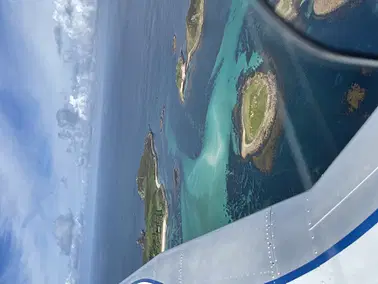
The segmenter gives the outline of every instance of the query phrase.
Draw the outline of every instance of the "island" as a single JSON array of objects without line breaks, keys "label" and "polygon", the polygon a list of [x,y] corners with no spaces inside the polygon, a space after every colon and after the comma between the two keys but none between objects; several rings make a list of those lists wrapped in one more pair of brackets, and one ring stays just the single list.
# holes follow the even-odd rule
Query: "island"
[{"label": "island", "polygon": [[335,11],[348,2],[348,0],[314,0],[313,5],[313,10],[316,16],[323,16]]},{"label": "island", "polygon": [[144,142],[144,151],[140,163],[136,180],[137,182],[138,193],[144,201],[145,209],[145,230],[142,230],[141,237],[137,241],[143,249],[143,262],[146,263],[157,255],[165,250],[166,238],[166,230],[168,214],[168,208],[164,186],[158,181],[158,161],[155,150],[153,133],[150,130]]},{"label": "island", "polygon": [[173,171],[173,175],[174,179],[173,180],[174,184],[174,188],[177,189],[179,188],[180,184],[180,171],[178,167],[174,167]]},{"label": "island", "polygon": [[180,171],[178,166],[175,166],[173,170],[173,182],[172,199],[172,203],[177,203],[179,198],[180,190]]},{"label": "island", "polygon": [[187,65],[190,61],[192,56],[195,52],[199,45],[203,27],[204,19],[204,0],[191,0],[186,19],[186,42],[187,56],[188,60],[187,61]]},{"label": "island", "polygon": [[172,50],[174,54],[176,51],[176,34],[174,34],[173,39],[172,46]]},{"label": "island", "polygon": [[199,46],[203,28],[204,18],[204,0],[191,0],[190,4],[186,18],[186,53],[187,59],[186,61],[182,50],[176,66],[176,84],[179,92],[180,98],[180,102],[184,103],[185,99],[184,94],[184,90],[186,75],[191,59]]},{"label": "island", "polygon": [[183,103],[184,103],[184,90],[186,75],[186,64],[181,50],[181,54],[178,60],[176,67],[176,84],[179,92],[180,102]]},{"label": "island", "polygon": [[295,6],[294,0],[279,0],[275,7],[275,12],[281,17],[288,21],[291,21],[295,19],[298,15],[298,11],[296,5]]},{"label": "island", "polygon": [[349,107],[349,111],[352,112],[353,112],[358,109],[360,105],[364,99],[366,94],[366,90],[365,89],[360,87],[358,84],[354,83],[348,91],[347,90],[346,96]]},{"label": "island", "polygon": [[245,159],[247,155],[251,155],[259,151],[262,146],[268,141],[275,121],[277,109],[277,91],[275,75],[271,72],[266,73],[256,72],[254,75],[246,79],[244,84],[241,89],[242,102],[241,107],[241,124],[242,128],[241,151],[241,156]]},{"label": "island", "polygon": [[164,131],[163,130],[165,117],[165,112],[166,108],[165,104],[164,104],[161,111],[160,116],[160,132]]}]

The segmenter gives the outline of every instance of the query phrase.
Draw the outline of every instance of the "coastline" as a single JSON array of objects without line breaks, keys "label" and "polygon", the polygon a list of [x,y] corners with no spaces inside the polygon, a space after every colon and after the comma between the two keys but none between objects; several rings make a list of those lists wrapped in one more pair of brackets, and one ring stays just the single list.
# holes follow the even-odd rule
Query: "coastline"
[{"label": "coastline", "polygon": [[138,189],[138,193],[144,202],[144,208],[145,230],[142,230],[143,233],[137,242],[141,247],[143,251],[143,263],[147,262],[162,252],[166,250],[166,240],[168,217],[169,218],[167,197],[164,185],[159,180],[158,163],[158,159],[155,146],[154,135],[150,129],[145,139],[144,150],[141,159],[136,180]]},{"label": "coastline", "polygon": [[[176,68],[176,82],[179,93],[181,105],[185,102],[185,98],[184,93],[186,76],[189,69],[189,66],[193,55],[199,47],[201,39],[204,21],[205,5],[205,0],[191,0],[189,9],[187,13],[186,20],[186,50],[187,58],[185,61],[182,49]],[[195,30],[193,35],[190,30],[192,24],[196,25]],[[199,5],[197,12],[196,10],[196,4]],[[190,48],[191,43],[194,42]],[[180,74],[178,75],[178,71]]]},{"label": "coastline", "polygon": [[165,191],[165,187],[161,184],[158,178],[158,160],[155,147],[153,134],[150,130],[149,134],[151,137],[150,139],[151,143],[152,155],[154,160],[154,164],[155,172],[154,170],[156,188],[157,187],[160,191],[161,190],[165,206],[164,214],[163,219],[161,235],[161,252],[164,252],[166,248],[166,233],[167,229],[168,211],[168,204]]},{"label": "coastline", "polygon": [[[199,15],[198,26],[196,33],[196,37],[192,48],[190,49],[192,50],[187,50],[187,67],[186,65],[187,68],[189,64],[192,56],[195,52],[199,46],[200,42],[200,38],[201,38],[204,21],[204,17],[205,9],[204,0],[197,0],[198,1],[200,1]],[[187,27],[186,38],[187,44],[189,40],[188,24],[188,20],[187,22]],[[192,1],[196,1],[196,0],[190,0]]]},{"label": "coastline", "polygon": [[181,53],[176,66],[176,83],[179,93],[180,101],[183,105],[184,101],[184,89],[186,77],[186,63],[181,49]]},{"label": "coastline", "polygon": [[184,95],[184,89],[186,77],[187,62],[184,61],[181,66],[181,83],[179,93],[180,91],[180,99],[181,103],[184,103],[185,100]]},{"label": "coastline", "polygon": [[321,0],[314,0],[313,5],[313,10],[316,16],[325,16],[335,11],[343,6],[349,2],[349,0],[327,0],[329,1]]},{"label": "coastline", "polygon": [[295,5],[294,0],[281,0],[276,4],[275,8],[275,12],[280,16],[286,20],[289,21],[293,21],[298,15],[298,11]]},{"label": "coastline", "polygon": [[[241,156],[245,159],[249,155],[256,153],[266,142],[269,138],[275,122],[277,111],[277,89],[275,76],[270,70],[267,74],[257,72],[253,77],[249,77],[244,84],[241,90],[242,94],[241,115],[241,124],[242,128],[241,135],[242,133],[241,142]],[[245,103],[245,91],[248,86],[252,83],[256,76],[259,78],[263,76],[267,77],[262,79],[267,82],[263,82],[268,89],[267,94],[267,100],[263,119],[259,127],[254,139],[249,143],[246,142],[246,134],[244,117],[243,112],[243,107]]]}]

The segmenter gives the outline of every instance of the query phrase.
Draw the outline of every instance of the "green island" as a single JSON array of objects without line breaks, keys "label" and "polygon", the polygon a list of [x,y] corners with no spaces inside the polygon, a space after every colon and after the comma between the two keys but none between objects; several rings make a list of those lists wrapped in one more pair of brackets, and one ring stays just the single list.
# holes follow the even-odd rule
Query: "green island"
[{"label": "green island", "polygon": [[346,96],[349,107],[349,111],[352,112],[353,112],[358,109],[360,105],[364,99],[366,94],[366,90],[365,89],[360,87],[358,84],[354,83],[348,91],[347,90]]},{"label": "green island", "polygon": [[165,190],[158,180],[158,169],[157,158],[154,146],[154,140],[153,133],[150,131],[147,136],[144,143],[144,151],[141,159],[137,177],[137,186],[140,197],[144,200],[145,208],[145,229],[141,234],[141,238],[137,241],[141,246],[143,250],[143,262],[146,263],[154,257],[165,250],[166,236],[166,229],[168,214],[168,208],[165,194]]},{"label": "green island", "polygon": [[182,55],[180,56],[177,63],[176,68],[176,84],[179,92],[180,100],[181,103],[184,103],[184,89],[186,74],[186,65]]},{"label": "green island", "polygon": [[240,114],[241,116],[241,155],[244,159],[249,155],[253,156],[252,158],[258,168],[263,171],[270,171],[276,140],[279,135],[280,129],[280,123],[275,123],[277,115],[277,91],[275,75],[271,72],[266,73],[258,72],[247,78],[241,89],[242,101]]},{"label": "green island", "polygon": [[288,21],[291,21],[295,19],[298,15],[298,11],[295,5],[294,0],[279,0],[275,7],[275,12],[281,17]]},{"label": "green island", "polygon": [[187,50],[188,62],[190,62],[191,57],[199,46],[204,20],[204,0],[191,0],[186,19],[186,44]]},{"label": "green island", "polygon": [[184,103],[185,99],[184,94],[184,90],[186,75],[191,59],[193,55],[199,47],[203,26],[204,20],[204,0],[191,0],[190,4],[186,18],[186,50],[187,60],[184,59],[184,55],[182,50],[176,66],[176,83],[179,93],[181,103]]},{"label": "green island", "polygon": [[322,16],[323,16],[335,11],[348,2],[350,0],[314,0],[313,5],[313,10],[315,14],[315,15]]}]

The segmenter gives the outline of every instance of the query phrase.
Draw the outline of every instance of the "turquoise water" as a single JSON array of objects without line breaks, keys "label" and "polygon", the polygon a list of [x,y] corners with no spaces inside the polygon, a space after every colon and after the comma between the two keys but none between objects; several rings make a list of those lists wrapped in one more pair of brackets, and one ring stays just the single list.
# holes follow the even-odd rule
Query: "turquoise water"
[{"label": "turquoise water", "polygon": [[[225,225],[232,221],[226,212],[227,198],[227,186],[226,179],[230,140],[232,134],[232,111],[237,101],[237,93],[236,86],[239,75],[243,72],[256,69],[262,63],[262,59],[257,53],[253,53],[248,63],[244,53],[240,54],[236,62],[234,54],[238,47],[239,34],[242,27],[245,13],[247,9],[247,2],[239,0],[234,0],[230,8],[229,18],[225,28],[223,40],[217,57],[212,76],[216,76],[206,117],[205,130],[202,151],[195,160],[188,157],[181,157],[183,170],[183,182],[181,190],[181,211],[183,240],[186,241]],[[167,133],[168,141],[173,154],[176,147],[173,136]],[[237,152],[237,146],[234,140],[234,151]]]},{"label": "turquoise water", "polygon": [[[195,91],[187,96],[188,100],[186,105],[169,109],[164,130],[168,145],[169,153],[180,161],[181,169],[181,188],[177,211],[178,227],[181,227],[182,241],[190,240],[301,192],[310,188],[311,183],[304,183],[301,177],[303,166],[298,165],[297,152],[299,148],[313,183],[317,180],[364,122],[377,104],[375,96],[368,95],[358,112],[350,114],[345,99],[345,93],[355,81],[368,90],[375,88],[375,73],[370,76],[362,76],[360,70],[322,61],[285,42],[285,36],[270,28],[269,23],[253,10],[252,1],[242,0],[233,0],[228,10],[227,20],[218,44],[210,49],[204,42],[196,55],[207,49],[202,55],[193,59],[192,78],[197,77],[191,84]],[[239,138],[232,121],[233,110],[237,100],[237,88],[241,82],[243,75],[259,68],[263,71],[267,71],[270,65],[274,66],[279,88],[283,95],[286,112],[291,121],[284,120],[283,130],[277,142],[273,168],[269,173],[260,172],[250,160],[240,159]],[[207,56],[214,49],[214,57],[210,61]],[[294,144],[292,138],[293,128],[296,134]],[[208,36],[205,23],[204,39]]]},{"label": "turquoise water", "polygon": [[236,130],[234,130],[231,135],[233,151],[235,155],[240,155],[239,142],[239,136]]},{"label": "turquoise water", "polygon": [[[134,243],[144,225],[144,207],[137,193],[135,179],[143,149],[144,138],[150,128],[155,134],[157,153],[159,157],[159,178],[167,190],[169,206],[168,247],[172,247],[185,241],[248,215],[306,190],[301,182],[284,128],[278,142],[272,173],[266,174],[256,169],[251,161],[240,159],[238,135],[234,130],[231,115],[237,98],[236,87],[239,75],[249,68],[254,69],[258,66],[265,72],[268,59],[261,65],[261,59],[256,53],[246,62],[254,49],[274,62],[278,84],[283,93],[287,109],[313,180],[317,180],[378,104],[378,71],[364,77],[359,70],[347,70],[317,61],[311,61],[309,56],[291,46],[285,47],[285,37],[274,30],[250,7],[245,6],[249,0],[215,0],[207,1],[204,31],[200,47],[193,58],[187,91],[192,90],[185,105],[180,105],[175,80],[177,53],[172,55],[172,37],[176,32],[178,49],[185,44],[185,19],[189,3],[172,0],[153,1],[143,0],[126,1],[118,0],[109,12],[113,27],[109,32],[109,59],[106,63],[110,73],[106,81],[103,122],[103,140],[98,197],[102,204],[97,208],[96,249],[93,255],[94,283],[119,283],[142,264],[141,250]],[[376,39],[367,28],[365,32],[353,26],[343,25],[343,30],[348,30],[354,37],[339,34],[340,22],[324,20],[315,25],[311,34],[319,34],[329,40],[349,42],[369,43],[368,39]],[[349,114],[344,95],[353,82],[367,89],[367,95],[359,110]],[[176,191],[173,181],[173,169],[176,165],[180,170],[181,189]],[[160,112],[166,106],[164,132],[160,133]],[[353,20],[362,18],[354,8],[351,13]],[[359,27],[376,26],[362,21]],[[247,54],[240,53],[240,49],[248,49]],[[307,11],[307,0],[301,8]],[[370,47],[377,50],[378,42]]]}]

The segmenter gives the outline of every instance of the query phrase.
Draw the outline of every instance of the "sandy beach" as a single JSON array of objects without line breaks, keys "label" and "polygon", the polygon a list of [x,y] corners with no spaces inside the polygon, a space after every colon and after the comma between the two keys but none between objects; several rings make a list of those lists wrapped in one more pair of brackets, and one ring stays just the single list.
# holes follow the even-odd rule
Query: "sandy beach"
[{"label": "sandy beach", "polygon": [[164,252],[166,247],[166,233],[167,229],[168,209],[168,205],[165,193],[165,189],[160,182],[158,178],[158,163],[156,153],[154,146],[153,139],[151,139],[152,146],[151,148],[153,152],[154,161],[155,165],[155,183],[157,188],[162,191],[164,202],[165,200],[165,209],[161,233],[161,252]]},{"label": "sandy beach", "polygon": [[[161,252],[163,252],[165,251],[166,243],[166,235],[167,227],[168,211],[167,207],[168,205],[167,203],[165,194],[164,189],[158,179],[157,174],[157,170],[156,170],[155,175],[155,181],[157,188],[159,188],[163,192],[165,203],[165,211],[163,219],[162,229],[161,234]],[[157,164],[155,168],[155,169],[157,169]],[[156,163],[156,160],[155,161]]]}]

